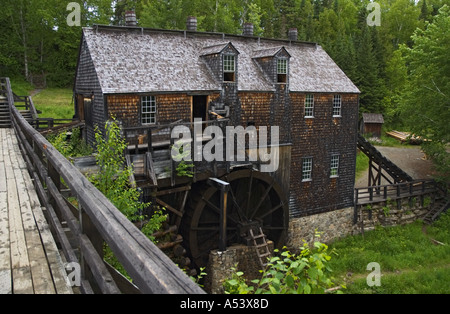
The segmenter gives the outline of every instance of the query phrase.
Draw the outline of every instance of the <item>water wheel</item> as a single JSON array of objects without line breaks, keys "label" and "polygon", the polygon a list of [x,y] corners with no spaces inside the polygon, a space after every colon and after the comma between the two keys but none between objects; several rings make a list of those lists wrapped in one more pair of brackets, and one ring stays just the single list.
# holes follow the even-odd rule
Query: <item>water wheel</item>
[{"label": "water wheel", "polygon": [[[231,189],[228,195],[227,218],[227,246],[236,243],[245,243],[246,234],[250,228],[261,227],[268,239],[274,241],[276,248],[282,245],[287,232],[289,215],[288,204],[284,192],[277,183],[270,175],[249,169],[233,172],[224,176],[220,179],[231,184]],[[208,186],[205,182],[194,185],[189,203],[183,228],[183,233],[187,241],[186,245],[189,249],[192,258],[197,267],[206,266],[210,251],[218,248],[219,238],[220,197],[221,193],[217,188]]]}]

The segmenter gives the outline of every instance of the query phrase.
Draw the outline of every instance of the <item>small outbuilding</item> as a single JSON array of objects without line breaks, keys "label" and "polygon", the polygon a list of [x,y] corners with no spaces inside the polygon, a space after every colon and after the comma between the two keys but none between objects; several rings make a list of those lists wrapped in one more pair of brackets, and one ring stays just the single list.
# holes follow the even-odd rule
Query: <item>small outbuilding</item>
[{"label": "small outbuilding", "polygon": [[370,113],[363,113],[361,122],[360,126],[360,130],[361,134],[366,135],[373,137],[381,138],[382,128],[382,127],[384,123],[384,118],[382,114]]}]

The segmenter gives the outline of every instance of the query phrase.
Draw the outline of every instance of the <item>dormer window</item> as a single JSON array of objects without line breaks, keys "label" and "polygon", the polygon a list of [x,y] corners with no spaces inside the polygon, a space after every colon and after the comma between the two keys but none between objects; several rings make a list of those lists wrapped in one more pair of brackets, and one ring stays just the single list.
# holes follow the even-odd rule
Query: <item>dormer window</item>
[{"label": "dormer window", "polygon": [[229,55],[225,54],[224,56],[223,54],[223,64],[224,82],[235,82],[235,76],[236,68],[235,55]]},{"label": "dormer window", "polygon": [[211,73],[218,82],[223,83],[237,83],[238,79],[238,61],[239,51],[235,48],[231,42],[227,43],[218,44],[213,46],[208,46],[203,48],[201,54],[201,58],[205,63]]},{"label": "dormer window", "polygon": [[253,59],[267,79],[275,84],[289,84],[289,63],[291,56],[285,47],[276,47],[254,51],[253,55]]},{"label": "dormer window", "polygon": [[286,59],[278,59],[277,62],[277,82],[280,83],[287,83],[288,67],[288,60]]}]

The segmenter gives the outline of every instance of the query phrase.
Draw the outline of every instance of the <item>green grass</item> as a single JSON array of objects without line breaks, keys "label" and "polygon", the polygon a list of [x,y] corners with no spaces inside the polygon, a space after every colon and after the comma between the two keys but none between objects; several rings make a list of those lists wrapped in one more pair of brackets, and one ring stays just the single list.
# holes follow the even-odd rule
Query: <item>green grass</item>
[{"label": "green grass", "polygon": [[[73,92],[71,88],[48,88],[43,90],[42,90],[32,97],[33,102],[37,110],[43,112],[38,116],[41,118],[68,119],[72,119],[74,115]],[[21,78],[11,78],[11,86],[14,93],[19,96],[29,96],[35,89],[32,85]]]},{"label": "green grass", "polygon": [[34,88],[30,83],[29,83],[20,78],[12,78],[10,79],[11,85],[11,87],[14,93],[19,96],[29,96],[32,90],[33,92]]},{"label": "green grass", "polygon": [[450,267],[435,266],[429,266],[429,267],[416,270],[405,270],[394,273],[382,275],[381,283],[382,281],[381,287],[369,287],[366,282],[366,278],[359,278],[352,284],[348,286],[345,293],[350,294],[448,294],[448,284],[450,280]]},{"label": "green grass", "polygon": [[72,119],[74,115],[74,105],[72,99],[73,95],[73,91],[70,89],[53,88],[49,88],[42,91],[36,95],[32,98],[35,105],[36,109],[42,112],[39,116],[41,118],[68,119]]},{"label": "green grass", "polygon": [[360,152],[357,154],[356,167],[356,179],[360,178],[368,169],[369,167],[369,157],[367,157],[364,153]]},{"label": "green grass", "polygon": [[[334,275],[340,283],[346,283],[347,287],[346,293],[403,293],[449,293],[450,271],[450,212],[432,225],[423,230],[423,223],[419,221],[411,225],[386,228],[379,228],[364,235],[351,236],[334,242],[330,247],[336,249],[339,256],[332,259],[331,266],[334,271]],[[370,272],[366,270],[367,265],[372,262],[380,263],[382,275],[381,287],[367,287],[366,278]],[[432,238],[446,245],[438,245],[432,242]]]}]

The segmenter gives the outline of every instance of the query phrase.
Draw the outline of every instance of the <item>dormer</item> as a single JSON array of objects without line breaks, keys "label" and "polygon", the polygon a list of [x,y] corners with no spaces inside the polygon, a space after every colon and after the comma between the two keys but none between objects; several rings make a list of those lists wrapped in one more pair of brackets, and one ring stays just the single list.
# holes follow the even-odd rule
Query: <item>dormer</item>
[{"label": "dormer", "polygon": [[201,57],[205,62],[210,71],[217,81],[224,83],[237,83],[238,65],[238,61],[239,51],[235,48],[231,42],[212,46],[204,47],[201,53]]},{"label": "dormer", "polygon": [[291,56],[285,48],[286,47],[276,47],[260,50],[254,51],[253,59],[269,81],[275,84],[289,84],[289,63]]}]

